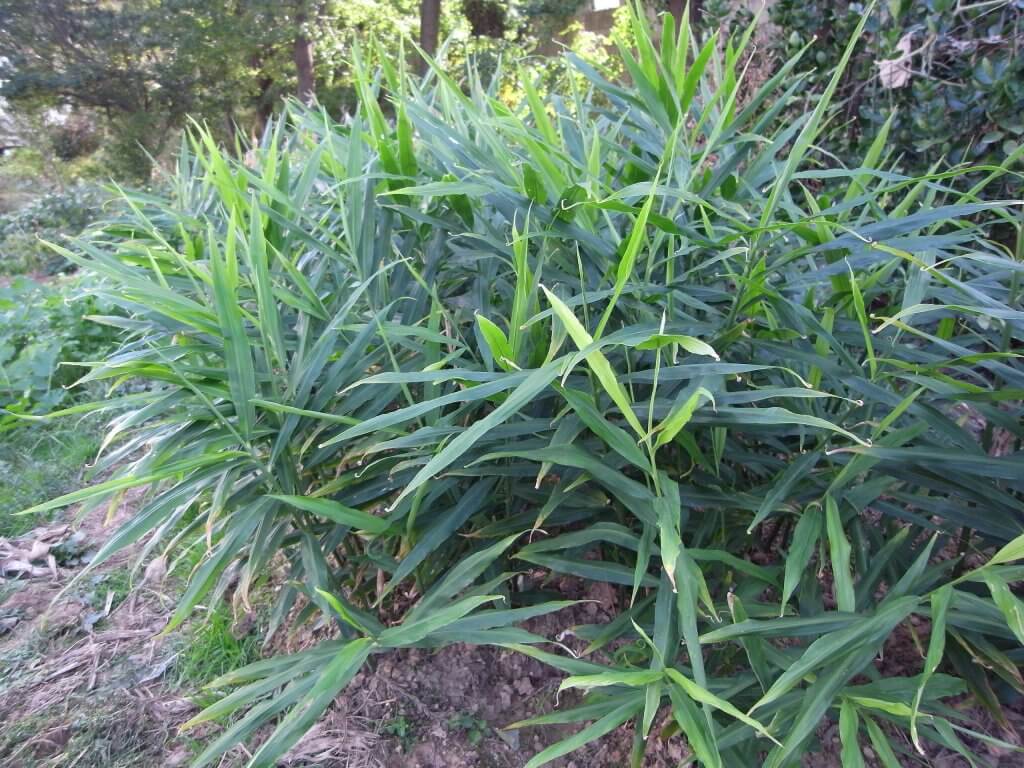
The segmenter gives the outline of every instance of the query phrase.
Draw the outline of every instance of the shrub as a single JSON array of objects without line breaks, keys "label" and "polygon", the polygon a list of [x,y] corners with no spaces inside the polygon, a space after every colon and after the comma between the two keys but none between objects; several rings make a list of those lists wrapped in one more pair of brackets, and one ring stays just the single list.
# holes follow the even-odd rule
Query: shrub
[{"label": "shrub", "polygon": [[[21,413],[50,410],[68,398],[68,387],[84,373],[74,364],[103,358],[113,346],[113,329],[86,320],[86,315],[97,312],[106,305],[90,295],[94,282],[73,280],[62,284],[46,285],[18,276],[6,287],[0,287],[0,408]],[[0,415],[0,431],[14,422],[11,418]]]},{"label": "shrub", "polygon": [[[665,711],[700,764],[790,766],[815,748],[819,725],[838,718],[845,760],[859,765],[861,741],[894,765],[892,730],[969,755],[975,732],[946,702],[968,691],[999,715],[992,680],[1020,690],[1020,602],[1010,589],[1024,554],[1020,258],[986,239],[981,216],[1020,228],[1017,210],[979,198],[1005,171],[992,169],[967,194],[953,191],[956,172],[913,179],[881,166],[882,140],[851,170],[806,168],[853,41],[814,108],[792,121],[780,119],[807,84],[792,59],[737,108],[747,38],[699,47],[669,26],[656,49],[642,17],[632,17],[637,50],[621,49],[632,86],[617,84],[570,56],[591,87],[541,98],[526,81],[524,103],[509,109],[470,72],[468,93],[436,70],[419,82],[385,67],[378,77],[356,64],[360,109],[341,125],[319,112],[293,109],[241,163],[200,133],[183,153],[171,198],[133,196],[123,218],[66,256],[105,278],[100,293],[125,309],[126,344],[88,374],[91,380],[147,379],[151,390],[93,404],[96,410],[130,407],[111,427],[124,445],[99,464],[121,467],[112,479],[35,508],[102,500],[133,485],[155,486],[132,520],[110,538],[90,567],[147,535],[150,551],[174,547],[174,531],[206,529],[208,546],[167,628],[234,589],[243,602],[276,562],[288,569],[269,623],[329,618],[337,636],[303,653],[260,661],[210,683],[235,690],[189,723],[237,717],[196,761],[205,765],[273,719],[277,729],[255,750],[250,765],[272,766],[372,657],[396,648],[465,642],[514,648],[568,673],[562,687],[583,689],[583,703],[530,722],[593,722],[532,759],[537,767],[632,720],[639,765],[654,722]],[[624,608],[612,624],[572,626],[587,647],[570,656],[521,624],[572,605],[513,577],[523,568],[611,584]],[[877,655],[930,622],[925,658],[883,677]],[[601,651],[626,643],[636,650],[611,662]],[[832,197],[811,192],[826,179],[841,191]],[[393,123],[380,112],[385,94],[395,103]]]},{"label": "shrub", "polygon": [[100,189],[90,184],[80,183],[59,192],[48,193],[9,213],[0,215],[0,274],[13,275],[31,273],[54,274],[68,267],[68,263],[43,244],[47,240],[57,242],[68,236],[78,236],[86,226],[97,218],[104,196]]},{"label": "shrub", "polygon": [[[907,170],[927,173],[938,160],[946,167],[962,163],[999,164],[1011,157],[1019,164],[1024,126],[1020,116],[1024,105],[1024,58],[1017,53],[1024,30],[1024,4],[1016,1],[963,4],[948,0],[898,0],[869,6],[855,2],[806,2],[802,0],[779,0],[771,7],[771,20],[778,29],[775,48],[786,58],[813,41],[814,56],[821,67],[817,80],[822,85],[828,80],[828,65],[839,56],[851,31],[864,15],[868,13],[868,33],[838,92],[843,104],[830,132],[830,148],[846,158],[859,157],[880,131],[888,131],[887,151]],[[1001,194],[1019,197],[1021,186],[1018,174],[1003,176]],[[908,75],[889,82],[879,74],[898,61]]]},{"label": "shrub", "polygon": [[64,121],[52,126],[50,130],[50,142],[57,157],[61,160],[67,162],[90,155],[97,151],[101,145],[102,137],[100,129],[90,117],[84,114],[70,114]]}]

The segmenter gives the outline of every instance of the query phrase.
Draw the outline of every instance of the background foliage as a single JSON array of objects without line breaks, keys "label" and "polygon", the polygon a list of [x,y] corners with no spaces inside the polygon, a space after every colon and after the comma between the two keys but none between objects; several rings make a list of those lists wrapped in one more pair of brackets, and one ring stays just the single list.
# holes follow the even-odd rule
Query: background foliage
[{"label": "background foliage", "polygon": [[[415,0],[240,0],[212,3],[201,0],[132,0],[115,4],[94,0],[2,0],[0,8],[0,93],[10,109],[44,124],[60,157],[72,158],[97,149],[103,169],[116,178],[136,182],[149,180],[152,160],[175,146],[178,134],[190,118],[203,123],[227,145],[261,133],[269,117],[282,106],[284,97],[296,94],[305,75],[319,102],[337,115],[356,104],[352,67],[353,43],[373,38],[393,62],[414,61],[413,45],[401,43],[418,35],[420,4]],[[560,34],[581,3],[573,1],[540,3],[526,1],[510,3],[442,2],[438,25],[455,73],[470,52],[478,57],[485,74],[495,69],[499,55],[518,60],[535,48],[542,35]],[[310,52],[309,72],[304,74],[295,53],[300,44]]]},{"label": "background foliage", "polygon": [[34,198],[30,202],[7,213],[0,213],[0,275],[38,274],[51,275],[68,268],[68,263],[44,245],[44,241],[59,242],[68,237],[77,236],[100,215],[102,202],[109,197],[109,193],[91,184],[79,183]]},{"label": "background foliage", "polygon": [[[999,164],[1022,144],[1024,100],[1024,4],[1018,0],[966,3],[955,0],[895,0],[866,8],[864,3],[779,0],[770,6],[770,19],[779,28],[773,44],[784,59],[813,41],[813,56],[820,69],[811,79],[823,85],[851,32],[865,13],[869,16],[863,45],[857,50],[838,90],[839,107],[830,134],[829,148],[845,159],[858,158],[889,121],[887,146],[905,170],[919,173],[960,163]],[[908,52],[909,81],[900,87],[885,87],[878,76],[880,62],[897,59]],[[1005,178],[1002,193],[1010,197],[1020,196],[1020,182],[1012,176]],[[902,39],[908,48],[898,49]]]},{"label": "background foliage", "polygon": [[[70,396],[67,388],[83,374],[83,369],[75,365],[101,357],[111,348],[114,332],[110,328],[84,319],[86,315],[102,313],[109,306],[91,295],[96,286],[93,280],[77,280],[68,285],[45,285],[24,277],[19,277],[0,289],[0,402],[3,408],[13,411],[51,410]],[[0,425],[7,423],[8,419],[0,419]]]}]

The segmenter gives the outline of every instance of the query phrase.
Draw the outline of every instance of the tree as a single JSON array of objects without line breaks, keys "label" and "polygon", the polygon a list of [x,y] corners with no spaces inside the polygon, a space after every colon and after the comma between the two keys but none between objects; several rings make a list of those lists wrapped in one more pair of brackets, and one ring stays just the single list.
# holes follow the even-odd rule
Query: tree
[{"label": "tree", "polygon": [[503,37],[506,31],[508,8],[508,3],[501,0],[463,0],[463,13],[469,23],[471,33],[476,36],[481,36],[499,39]]},{"label": "tree", "polygon": [[668,0],[668,11],[675,19],[678,25],[682,18],[686,7],[689,6],[689,18],[692,24],[700,21],[702,14],[702,0]]},{"label": "tree", "polygon": [[441,0],[421,0],[420,7],[420,47],[428,54],[432,56],[437,52],[440,30]]},{"label": "tree", "polygon": [[52,107],[87,114],[104,128],[104,150],[111,163],[107,170],[119,177],[148,177],[151,157],[159,156],[190,117],[207,124],[216,135],[230,145],[237,128],[259,135],[284,98],[295,97],[308,104],[314,97],[333,113],[349,107],[355,98],[350,67],[355,41],[371,39],[394,58],[400,53],[402,40],[417,35],[425,52],[436,55],[440,38],[456,28],[471,32],[470,43],[456,50],[455,58],[501,52],[507,44],[526,51],[537,33],[531,9],[575,9],[581,0],[465,0],[460,4],[435,0],[117,0],[0,0],[0,97],[7,97],[12,112],[43,114]]},{"label": "tree", "polygon": [[297,77],[297,97],[303,103],[309,106],[315,99],[314,52],[314,45],[304,29],[306,22],[306,14],[301,12],[297,14],[296,21],[298,29],[293,45],[293,54]]},{"label": "tree", "polygon": [[124,176],[147,176],[150,156],[160,154],[172,130],[183,123],[187,114],[227,116],[246,89],[243,84],[248,75],[238,58],[227,53],[239,47],[232,38],[242,31],[225,4],[186,0],[138,0],[114,4],[93,0],[0,0],[0,81],[4,82],[0,91],[14,110],[37,112],[56,107],[95,113],[105,119],[117,146],[112,155]]}]

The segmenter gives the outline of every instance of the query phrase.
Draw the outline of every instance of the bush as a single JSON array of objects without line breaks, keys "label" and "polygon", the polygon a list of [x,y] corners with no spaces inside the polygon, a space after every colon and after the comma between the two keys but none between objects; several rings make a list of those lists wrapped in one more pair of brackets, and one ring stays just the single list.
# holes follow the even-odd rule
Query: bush
[{"label": "bush", "polygon": [[97,218],[105,193],[93,185],[79,183],[61,192],[48,193],[9,213],[0,214],[0,274],[13,275],[31,273],[54,274],[68,267],[68,263],[43,244],[43,241],[61,242],[65,237],[79,235],[89,223]]},{"label": "bush", "polygon": [[[96,504],[134,484],[155,486],[131,521],[111,537],[89,567],[148,535],[152,552],[175,547],[176,530],[206,530],[209,544],[167,628],[234,589],[241,600],[268,578],[270,563],[287,563],[269,628],[325,617],[337,635],[314,648],[226,673],[209,685],[236,689],[187,724],[237,716],[196,760],[204,766],[272,720],[278,727],[255,751],[250,766],[273,766],[371,657],[397,648],[467,642],[512,648],[564,671],[584,701],[532,722],[594,722],[531,760],[537,767],[632,720],[639,765],[653,722],[665,711],[700,764],[789,766],[816,749],[819,726],[838,719],[845,764],[860,765],[862,742],[893,765],[902,730],[924,749],[978,750],[973,724],[948,703],[967,692],[1000,715],[994,691],[1021,690],[1021,603],[1011,590],[1024,552],[1020,258],[986,239],[981,216],[1020,228],[1017,210],[978,199],[1005,171],[991,170],[968,194],[953,191],[956,174],[912,179],[884,166],[881,142],[853,170],[806,168],[840,74],[796,122],[782,118],[806,86],[793,59],[737,108],[744,44],[698,46],[669,27],[656,50],[642,18],[632,18],[637,50],[622,49],[633,86],[610,83],[586,63],[571,59],[592,88],[541,97],[524,81],[526,100],[513,110],[491,96],[470,73],[468,93],[437,73],[415,82],[386,67],[378,77],[356,68],[360,109],[342,125],[320,113],[293,109],[242,163],[200,133],[182,155],[172,197],[136,196],[122,218],[67,256],[105,278],[99,293],[125,310],[126,344],[89,374],[92,380],[146,379],[151,390],[95,403],[94,410],[130,407],[111,427],[125,442],[98,466],[119,468],[113,479],[34,508],[36,512],[83,500]],[[578,653],[569,656],[522,624],[556,610],[569,630],[572,603],[517,575],[522,568],[611,585],[623,610],[612,624],[571,626]],[[884,670],[876,660],[911,637],[928,653]],[[396,104],[393,123],[380,112],[383,92]],[[814,195],[825,180],[840,192]]]},{"label": "bush", "polygon": [[[828,65],[837,59],[853,27],[868,13],[868,33],[837,93],[843,104],[830,132],[829,148],[847,159],[861,157],[874,137],[884,130],[888,132],[887,151],[908,171],[926,173],[940,159],[943,167],[965,163],[998,165],[1012,156],[1019,165],[1024,128],[1024,58],[1018,54],[1024,23],[1024,3],[1018,1],[963,4],[950,0],[896,0],[866,8],[864,3],[780,0],[771,6],[771,20],[778,29],[776,48],[785,59],[809,43],[820,69],[816,79],[821,86],[828,80]],[[1016,174],[1003,177],[999,195],[1020,196],[1021,182]],[[891,80],[880,76],[886,68],[895,73],[896,61],[904,72]]]},{"label": "bush", "polygon": [[57,157],[64,162],[69,162],[92,154],[98,150],[101,144],[102,138],[101,132],[96,124],[89,116],[82,114],[71,114],[62,122],[52,126],[50,130],[50,142]]},{"label": "bush", "polygon": [[[10,412],[24,413],[51,410],[70,396],[67,388],[86,372],[73,364],[103,358],[113,346],[112,328],[87,321],[84,316],[97,312],[105,305],[92,295],[93,282],[71,281],[65,284],[45,285],[20,276],[8,285],[0,288],[0,407]],[[0,431],[14,423],[11,417],[0,415]]]}]

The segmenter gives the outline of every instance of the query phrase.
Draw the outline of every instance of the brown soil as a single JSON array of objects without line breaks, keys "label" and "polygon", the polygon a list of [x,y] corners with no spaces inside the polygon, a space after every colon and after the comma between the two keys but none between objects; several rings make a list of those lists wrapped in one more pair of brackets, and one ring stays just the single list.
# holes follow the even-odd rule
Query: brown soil
[{"label": "brown soil", "polygon": [[[508,729],[512,723],[576,704],[579,699],[572,692],[555,695],[563,674],[533,659],[499,648],[453,645],[437,650],[410,649],[376,657],[335,703],[325,720],[293,749],[285,763],[290,766],[313,765],[336,768],[519,768],[545,747],[572,734],[580,725]],[[603,583],[588,591],[579,579],[561,578],[554,586],[567,597],[588,600],[579,606],[531,621],[526,629],[552,638],[569,624],[602,622],[611,619],[610,589]],[[595,744],[549,763],[555,768],[616,768],[627,765],[633,733],[624,727]],[[685,753],[678,739],[670,746],[653,746],[644,765],[653,768],[677,766]],[[278,643],[280,651],[292,651],[315,644],[314,632],[301,632]],[[562,638],[567,645],[579,651],[586,644],[570,636]]]}]

